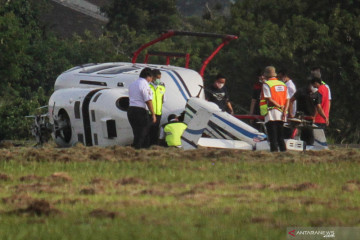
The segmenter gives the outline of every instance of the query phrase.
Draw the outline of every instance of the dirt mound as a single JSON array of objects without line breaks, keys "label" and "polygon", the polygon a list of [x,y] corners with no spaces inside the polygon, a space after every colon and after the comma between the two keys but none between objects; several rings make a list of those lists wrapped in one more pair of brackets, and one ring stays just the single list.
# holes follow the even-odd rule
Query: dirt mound
[{"label": "dirt mound", "polygon": [[352,183],[346,183],[346,184],[342,186],[342,191],[351,192],[359,191],[360,190],[360,186],[358,184]]},{"label": "dirt mound", "polygon": [[270,187],[270,184],[265,184],[255,183],[251,183],[253,184],[249,184],[240,186],[240,189],[247,190],[260,190],[265,189]]},{"label": "dirt mound", "polygon": [[79,193],[85,195],[94,195],[96,194],[96,190],[93,188],[85,188],[81,189]]},{"label": "dirt mound", "polygon": [[267,217],[254,217],[250,219],[250,222],[255,223],[273,223],[274,221],[274,219]]},{"label": "dirt mound", "polygon": [[118,216],[118,213],[102,209],[96,209],[92,211],[89,214],[90,216],[100,218],[109,218],[113,219]]},{"label": "dirt mound", "polygon": [[10,148],[15,147],[15,145],[9,141],[1,141],[0,144],[0,149],[3,148]]},{"label": "dirt mound", "polygon": [[354,192],[360,190],[360,180],[351,180],[347,181],[345,185],[342,186],[342,190],[345,191],[350,192]]},{"label": "dirt mound", "polygon": [[268,184],[254,183],[240,186],[240,189],[249,190],[259,190],[268,189],[276,191],[302,191],[310,189],[314,189],[318,188],[318,185],[310,182],[304,182],[304,183],[289,185],[282,185]]},{"label": "dirt mound", "polygon": [[14,157],[15,155],[10,151],[6,149],[1,149],[0,147],[0,159],[3,161],[8,161],[14,159]]},{"label": "dirt mound", "polygon": [[350,180],[345,183],[352,183],[358,185],[360,185],[360,180]]},{"label": "dirt mound", "polygon": [[54,182],[71,182],[72,180],[72,178],[67,174],[69,173],[63,172],[56,172],[54,173],[48,178]]},{"label": "dirt mound", "polygon": [[72,199],[74,198],[68,198],[66,197],[55,201],[54,203],[55,205],[60,204],[68,204],[73,205],[79,203],[85,204],[89,202],[89,199],[85,198],[78,198]]},{"label": "dirt mound", "polygon": [[0,181],[6,181],[11,180],[11,177],[6,174],[2,173],[0,173]]},{"label": "dirt mound", "polygon": [[33,175],[28,175],[20,177],[19,180],[23,182],[34,181],[39,181],[43,180],[43,177],[32,174]]},{"label": "dirt mound", "polygon": [[275,190],[280,191],[302,191],[310,189],[317,189],[318,187],[318,185],[310,182],[305,182],[303,183],[291,185],[288,185],[276,187],[274,187]]},{"label": "dirt mound", "polygon": [[147,189],[143,190],[138,194],[143,195],[148,195],[159,196],[163,197],[161,196],[165,196],[165,192],[160,191],[155,189]]},{"label": "dirt mound", "polygon": [[145,181],[139,178],[132,177],[129,177],[121,179],[116,182],[116,185],[141,185],[145,184]]},{"label": "dirt mound", "polygon": [[23,209],[18,209],[10,212],[8,213],[19,214],[26,214],[40,216],[48,216],[52,214],[58,214],[61,212],[60,211],[51,206],[50,203],[45,200],[35,200],[29,204],[27,208]]},{"label": "dirt mound", "polygon": [[18,194],[16,194],[9,197],[2,198],[2,202],[6,204],[11,204],[15,205],[19,207],[21,206],[25,206],[29,204],[29,203],[33,201],[33,198],[31,196],[24,194],[16,195]]},{"label": "dirt mound", "polygon": [[45,193],[56,193],[56,192],[53,188],[53,187],[47,184],[37,183],[33,183],[35,184],[21,184],[13,186],[13,187],[17,193],[24,192],[28,192]]},{"label": "dirt mound", "polygon": [[88,150],[88,159],[96,161],[115,161],[115,156],[113,151],[109,148],[94,147],[90,149],[86,149]]}]

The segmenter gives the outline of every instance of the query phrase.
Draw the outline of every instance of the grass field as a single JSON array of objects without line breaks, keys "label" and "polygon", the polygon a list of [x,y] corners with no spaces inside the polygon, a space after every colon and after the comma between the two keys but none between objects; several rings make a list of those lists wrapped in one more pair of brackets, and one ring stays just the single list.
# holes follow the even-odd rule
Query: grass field
[{"label": "grass field", "polygon": [[0,148],[0,239],[123,239],[286,239],[286,227],[295,226],[360,226],[360,151],[353,149],[337,149],[329,151],[299,153],[299,152],[276,153],[226,150],[202,149],[192,151],[183,151],[175,149],[154,148],[139,151],[126,147],[99,148],[78,146],[68,149],[59,149],[52,146],[47,146],[41,149],[21,147],[13,148]]}]

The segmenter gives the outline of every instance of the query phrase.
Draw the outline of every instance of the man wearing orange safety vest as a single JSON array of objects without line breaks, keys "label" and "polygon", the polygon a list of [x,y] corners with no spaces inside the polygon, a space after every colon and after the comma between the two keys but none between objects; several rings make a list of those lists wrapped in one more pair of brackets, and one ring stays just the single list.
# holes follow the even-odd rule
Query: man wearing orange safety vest
[{"label": "man wearing orange safety vest", "polygon": [[268,138],[270,143],[270,148],[271,152],[282,151],[286,151],[286,147],[284,139],[284,129],[283,124],[286,119],[286,115],[289,104],[289,96],[288,92],[287,87],[284,82],[280,81],[276,78],[277,74],[274,66],[267,66],[264,71],[264,76],[267,81],[263,84],[260,103],[260,111],[261,115],[265,116],[265,124],[267,131]]}]

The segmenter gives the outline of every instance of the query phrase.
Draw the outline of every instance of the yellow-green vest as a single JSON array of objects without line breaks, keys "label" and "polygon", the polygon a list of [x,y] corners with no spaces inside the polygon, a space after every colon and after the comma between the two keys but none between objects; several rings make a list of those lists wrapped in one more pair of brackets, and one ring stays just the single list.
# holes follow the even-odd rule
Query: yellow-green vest
[{"label": "yellow-green vest", "polygon": [[150,89],[152,90],[153,98],[152,100],[154,112],[157,115],[162,115],[163,97],[165,93],[165,86],[158,84],[155,89],[155,86],[152,84],[150,84]]},{"label": "yellow-green vest", "polygon": [[[267,101],[264,96],[263,92],[261,92],[260,107],[260,113],[262,116],[266,116],[268,112],[269,111],[267,110],[275,107],[269,107],[267,103]],[[271,79],[270,79],[264,83],[268,85],[270,89],[275,86],[277,85],[281,85],[286,87],[286,84],[283,82],[275,78]]]},{"label": "yellow-green vest", "polygon": [[181,122],[171,122],[167,124],[166,124],[164,128],[165,138],[165,140],[168,146],[181,146],[181,137],[187,126],[185,123]]}]

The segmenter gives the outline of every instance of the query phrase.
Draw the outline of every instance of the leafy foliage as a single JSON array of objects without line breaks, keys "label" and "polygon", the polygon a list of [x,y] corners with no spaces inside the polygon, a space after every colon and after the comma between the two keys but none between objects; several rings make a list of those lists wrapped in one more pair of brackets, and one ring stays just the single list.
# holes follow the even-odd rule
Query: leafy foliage
[{"label": "leafy foliage", "polygon": [[176,27],[178,23],[178,14],[174,0],[159,0],[155,1],[143,0],[134,1],[128,0],[117,0],[119,1],[114,1],[107,7],[103,10],[106,12],[110,19],[108,26],[109,29],[117,31],[120,30],[123,25],[129,26],[130,29],[139,32],[152,32],[160,30],[165,30]]}]

